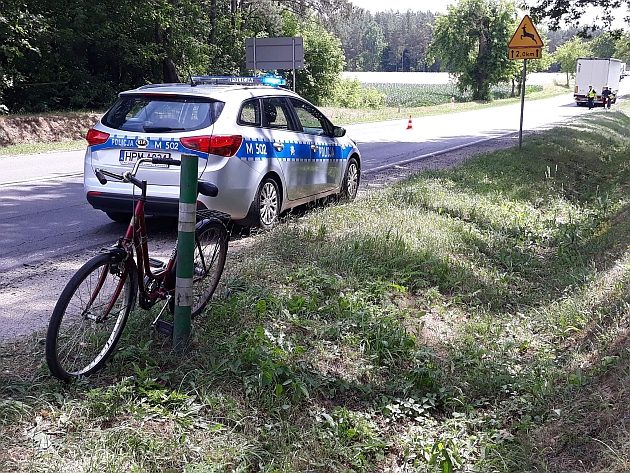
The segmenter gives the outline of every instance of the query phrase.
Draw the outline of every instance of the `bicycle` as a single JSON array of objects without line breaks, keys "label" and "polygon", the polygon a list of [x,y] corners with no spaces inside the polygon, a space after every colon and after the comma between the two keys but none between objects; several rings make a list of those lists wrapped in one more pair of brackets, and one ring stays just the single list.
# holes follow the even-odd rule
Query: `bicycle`
[{"label": "bicycle", "polygon": [[[149,162],[155,165],[180,165],[181,161],[168,158],[140,158],[131,170],[120,175],[101,169],[96,170],[97,179],[104,186],[109,178],[131,183],[142,191],[135,204],[131,220],[124,234],[113,247],[104,249],[80,268],[66,285],[55,306],[49,323],[46,340],[46,360],[51,373],[57,378],[67,381],[78,377],[90,375],[101,369],[115,349],[137,296],[140,308],[148,310],[160,301],[166,302],[151,325],[159,332],[172,334],[172,324],[160,318],[167,306],[173,311],[176,275],[177,244],[166,262],[149,257],[148,242],[144,211],[147,192],[147,181],[141,181],[135,177],[141,164]],[[200,315],[215,291],[224,268],[228,245],[228,232],[221,219],[227,215],[212,211],[198,212],[200,218],[195,227],[195,237],[192,317]],[[197,192],[210,196],[217,196],[218,188],[212,184],[200,181]]]}]

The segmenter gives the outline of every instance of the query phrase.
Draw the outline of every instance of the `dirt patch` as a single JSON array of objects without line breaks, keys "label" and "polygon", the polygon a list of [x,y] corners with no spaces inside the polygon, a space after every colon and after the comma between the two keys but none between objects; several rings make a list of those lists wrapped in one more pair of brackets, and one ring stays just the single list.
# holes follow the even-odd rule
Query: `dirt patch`
[{"label": "dirt patch", "polygon": [[606,359],[620,358],[619,362],[604,374],[596,377],[587,385],[577,390],[573,397],[560,402],[554,411],[555,417],[548,421],[542,427],[527,434],[533,443],[546,459],[548,471],[558,472],[581,471],[608,473],[630,471],[630,413],[628,409],[628,399],[630,399],[630,359],[627,355],[630,331],[626,331],[620,338]]},{"label": "dirt patch", "polygon": [[0,147],[8,146],[23,143],[65,141],[80,139],[84,137],[87,130],[95,124],[101,116],[101,112],[73,112],[39,116],[23,115],[0,117]]}]

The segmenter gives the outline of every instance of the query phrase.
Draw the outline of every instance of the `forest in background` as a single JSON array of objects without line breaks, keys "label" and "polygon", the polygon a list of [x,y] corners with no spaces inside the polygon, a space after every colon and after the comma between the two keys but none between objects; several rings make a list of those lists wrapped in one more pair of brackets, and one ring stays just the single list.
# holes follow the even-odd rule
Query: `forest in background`
[{"label": "forest in background", "polygon": [[[341,71],[444,71],[441,60],[430,52],[437,16],[430,12],[390,11],[373,14],[344,0],[147,0],[140,2],[129,0],[104,0],[96,3],[83,0],[6,0],[0,18],[0,111],[15,113],[79,109],[98,109],[107,106],[119,91],[150,83],[185,81],[191,74],[249,74],[244,68],[245,39],[250,37],[301,36],[305,38],[306,68],[297,73],[298,92],[318,104],[335,94],[335,84]],[[549,53],[575,37],[578,29],[544,32]],[[599,49],[611,56],[616,38],[600,42]]]}]

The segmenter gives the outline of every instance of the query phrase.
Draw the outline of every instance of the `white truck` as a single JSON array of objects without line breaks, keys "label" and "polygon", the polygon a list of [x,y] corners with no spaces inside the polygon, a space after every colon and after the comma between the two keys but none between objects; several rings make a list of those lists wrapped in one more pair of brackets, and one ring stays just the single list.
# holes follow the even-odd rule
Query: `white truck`
[{"label": "white truck", "polygon": [[622,74],[621,65],[621,61],[611,58],[578,58],[577,63],[575,81],[574,98],[577,105],[584,105],[588,102],[586,95],[591,85],[596,93],[595,104],[603,104],[601,93],[607,86],[611,91],[611,101],[615,103],[619,86],[620,78]]}]

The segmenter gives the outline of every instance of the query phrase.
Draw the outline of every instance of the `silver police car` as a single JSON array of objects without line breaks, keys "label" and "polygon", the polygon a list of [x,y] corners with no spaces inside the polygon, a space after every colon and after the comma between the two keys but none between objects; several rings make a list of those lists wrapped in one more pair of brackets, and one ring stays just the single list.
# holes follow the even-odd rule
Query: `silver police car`
[{"label": "silver police car", "polygon": [[[176,159],[185,154],[196,154],[199,158],[198,179],[215,184],[219,190],[217,197],[198,196],[198,208],[217,210],[227,214],[237,223],[265,228],[273,227],[282,211],[326,196],[337,195],[350,200],[355,198],[360,179],[361,159],[356,143],[346,136],[343,128],[334,125],[314,106],[295,93],[279,87],[264,85],[269,80],[277,84],[278,78],[192,77],[190,83],[148,85],[121,93],[112,107],[87,134],[88,145],[84,166],[84,185],[88,201],[94,208],[103,210],[112,220],[126,222],[132,213],[133,187],[128,183],[109,181],[106,187],[101,186],[95,174],[97,168],[119,173],[142,157],[159,157]],[[179,183],[179,167],[144,165],[138,173],[138,178],[149,182],[146,210],[147,215],[177,216],[178,211]]]}]

